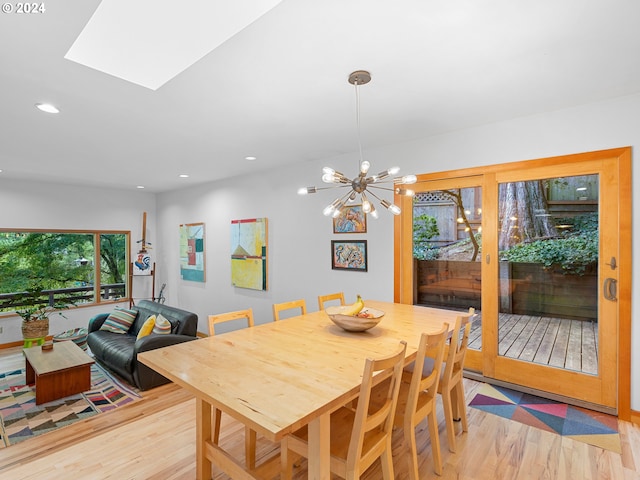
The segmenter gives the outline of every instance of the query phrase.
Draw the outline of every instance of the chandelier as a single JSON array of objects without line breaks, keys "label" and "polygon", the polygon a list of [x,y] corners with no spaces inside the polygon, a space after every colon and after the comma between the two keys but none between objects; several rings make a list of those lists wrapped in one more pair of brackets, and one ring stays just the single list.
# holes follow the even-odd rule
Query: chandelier
[{"label": "chandelier", "polygon": [[[356,105],[356,117],[359,153],[359,172],[357,176],[351,179],[330,167],[323,167],[322,182],[334,185],[327,187],[303,187],[298,190],[298,194],[303,195],[315,193],[320,190],[339,188],[349,188],[346,193],[338,197],[322,211],[325,216],[338,217],[344,207],[355,202],[359,194],[363,212],[364,212],[378,219],[378,213],[368,195],[378,200],[379,204],[395,215],[399,215],[402,211],[398,206],[378,196],[373,190],[384,190],[391,191],[398,195],[413,196],[415,191],[401,187],[401,185],[416,183],[416,175],[408,175],[401,177],[392,177],[399,172],[399,167],[392,167],[375,175],[367,175],[371,164],[363,159],[360,135],[360,115],[358,86],[370,83],[371,77],[369,72],[360,70],[350,74],[348,81],[355,87]],[[393,189],[382,184],[393,183]]]}]

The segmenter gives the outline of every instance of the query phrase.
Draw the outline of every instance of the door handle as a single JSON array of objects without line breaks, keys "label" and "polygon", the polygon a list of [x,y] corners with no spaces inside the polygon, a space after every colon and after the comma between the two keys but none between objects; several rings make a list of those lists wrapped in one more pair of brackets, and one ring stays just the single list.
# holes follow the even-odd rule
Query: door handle
[{"label": "door handle", "polygon": [[603,287],[605,299],[612,301],[617,301],[617,280],[609,277],[605,279]]}]

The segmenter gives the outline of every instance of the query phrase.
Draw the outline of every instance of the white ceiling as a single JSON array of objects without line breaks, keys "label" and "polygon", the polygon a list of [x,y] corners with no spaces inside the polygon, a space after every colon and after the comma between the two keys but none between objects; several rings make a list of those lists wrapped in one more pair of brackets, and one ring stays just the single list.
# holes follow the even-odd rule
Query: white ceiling
[{"label": "white ceiling", "polygon": [[[316,0],[286,0],[154,91],[64,58],[98,6],[99,0],[46,1],[44,14],[0,14],[0,180],[27,179],[132,189],[141,184],[154,193],[255,171],[357,151],[354,87],[347,83],[348,74],[361,68],[370,71],[374,80],[360,89],[362,142],[365,154],[367,149],[507,119],[640,92],[640,2],[636,0]],[[203,19],[196,2],[175,2],[175,9],[192,10],[193,19]],[[50,101],[62,110],[56,115],[39,112],[33,104]],[[184,35],[166,24],[166,34],[179,44]],[[131,43],[146,38],[143,24]],[[150,7],[146,21],[160,22]],[[182,172],[191,175],[188,180],[177,178]],[[243,160],[248,155],[258,156],[254,162]],[[113,28],[114,44],[121,30]]]}]

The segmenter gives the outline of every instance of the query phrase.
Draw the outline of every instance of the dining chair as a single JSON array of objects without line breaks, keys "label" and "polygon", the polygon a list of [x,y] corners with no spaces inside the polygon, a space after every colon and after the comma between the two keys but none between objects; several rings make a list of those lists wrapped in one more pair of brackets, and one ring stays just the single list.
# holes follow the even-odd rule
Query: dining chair
[{"label": "dining chair", "polygon": [[208,325],[209,335],[215,335],[215,325],[242,319],[246,319],[246,327],[254,327],[254,321],[253,312],[251,308],[248,309],[229,312],[220,314],[210,315],[208,317]]},{"label": "dining chair", "polygon": [[273,305],[273,311],[274,321],[280,320],[280,312],[291,309],[298,308],[300,309],[301,314],[306,314],[306,303],[304,299],[300,299],[298,300],[292,301],[274,304]]},{"label": "dining chair", "polygon": [[[399,392],[406,349],[406,342],[401,340],[399,349],[392,355],[378,359],[366,358],[358,400],[357,407],[343,406],[330,414],[330,467],[332,472],[345,479],[357,479],[376,459],[381,458],[383,480],[393,480],[392,441],[393,420]],[[294,457],[291,453],[309,457],[307,426],[284,437],[281,443],[281,478],[291,480]],[[372,403],[372,388],[389,378],[384,401],[377,404]]]},{"label": "dining chair", "polygon": [[[220,324],[244,319],[246,322],[246,327],[254,327],[254,321],[253,312],[252,308],[241,310],[208,316],[208,328],[210,337],[215,335],[215,326]],[[248,427],[245,427],[245,460],[247,468],[251,469],[255,469],[256,449],[256,432]],[[221,410],[216,408],[214,412],[213,427],[213,443],[218,445],[221,425]]]},{"label": "dining chair", "polygon": [[[442,399],[449,450],[454,454],[456,449],[456,438],[454,421],[462,421],[462,432],[468,432],[468,427],[465,396],[463,382],[463,374],[464,362],[467,350],[470,330],[475,312],[475,308],[469,308],[468,314],[457,316],[454,328],[449,343],[445,348],[444,364],[441,369],[440,379],[438,385],[438,393]],[[428,375],[433,367],[430,361],[426,360],[422,370],[422,376]]]},{"label": "dining chair", "polygon": [[333,301],[338,300],[340,303],[340,305],[345,305],[344,292],[331,293],[333,294],[322,295],[318,296],[318,306],[321,311],[325,309],[325,303],[329,301]]},{"label": "dining chair", "polygon": [[[437,404],[437,393],[444,353],[445,345],[448,335],[448,325],[445,323],[440,331],[430,334],[422,333],[414,365],[413,373],[404,370],[394,420],[394,426],[402,428],[405,440],[409,450],[408,460],[409,464],[409,479],[414,480],[419,480],[418,467],[418,456],[415,429],[426,417],[428,425],[435,473],[442,476],[442,460],[440,446],[436,408]],[[431,371],[426,377],[422,375],[424,363],[428,359],[432,366]]]}]

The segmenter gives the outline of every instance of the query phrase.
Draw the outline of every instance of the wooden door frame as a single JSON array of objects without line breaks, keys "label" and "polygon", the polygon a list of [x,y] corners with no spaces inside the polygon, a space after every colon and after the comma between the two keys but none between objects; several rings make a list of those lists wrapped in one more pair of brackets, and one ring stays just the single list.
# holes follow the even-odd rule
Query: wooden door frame
[{"label": "wooden door frame", "polygon": [[[632,256],[632,203],[631,146],[612,149],[578,154],[522,161],[418,175],[418,182],[432,182],[481,176],[519,169],[529,169],[603,159],[617,158],[619,183],[618,193],[619,255],[618,309],[619,317],[618,324],[617,409],[619,418],[628,421],[640,422],[640,413],[631,411],[631,332]],[[396,195],[395,203],[399,205],[404,213],[394,218],[394,301],[402,303],[413,303],[414,265],[411,248],[403,248],[403,245],[412,245],[412,215],[405,212],[412,212],[412,198]]]}]

